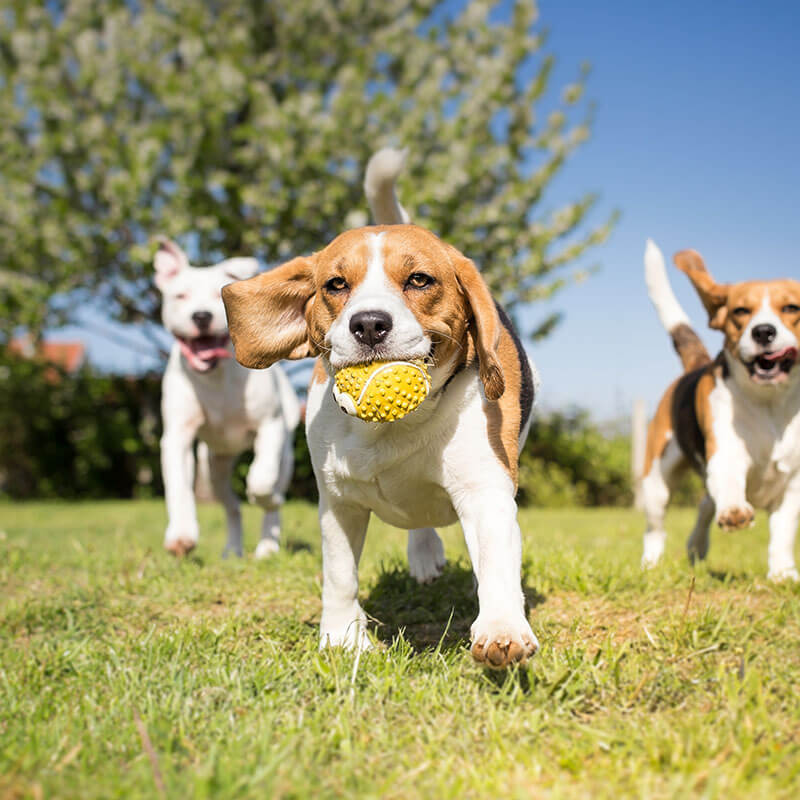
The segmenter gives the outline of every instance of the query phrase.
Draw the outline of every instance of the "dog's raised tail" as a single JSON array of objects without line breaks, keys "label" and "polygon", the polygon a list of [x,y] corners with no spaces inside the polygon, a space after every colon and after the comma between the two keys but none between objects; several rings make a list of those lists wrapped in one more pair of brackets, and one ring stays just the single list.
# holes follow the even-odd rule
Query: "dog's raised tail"
[{"label": "dog's raised tail", "polygon": [[407,151],[390,148],[384,148],[373,154],[366,167],[364,181],[364,189],[375,224],[387,225],[408,223],[410,218],[407,212],[398,200],[396,192],[396,182],[404,166]]},{"label": "dog's raised tail", "polygon": [[698,368],[711,361],[709,354],[696,332],[692,328],[688,317],[675,296],[669,281],[662,252],[652,240],[647,239],[644,259],[645,267],[645,279],[649,296],[658,314],[660,321],[671,337],[673,345],[681,360],[685,371],[690,371]]}]

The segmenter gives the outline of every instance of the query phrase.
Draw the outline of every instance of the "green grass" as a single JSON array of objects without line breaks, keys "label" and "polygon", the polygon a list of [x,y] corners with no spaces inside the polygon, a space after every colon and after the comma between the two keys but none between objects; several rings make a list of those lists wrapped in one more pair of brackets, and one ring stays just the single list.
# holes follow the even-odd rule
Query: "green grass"
[{"label": "green grass", "polygon": [[[160,550],[165,513],[159,502],[0,505],[0,797],[159,797],[161,780],[169,797],[255,798],[356,796],[360,798],[563,797],[791,797],[800,786],[800,588],[765,582],[766,528],[763,517],[753,531],[713,536],[709,565],[692,573],[683,557],[683,541],[693,519],[690,511],[671,512],[668,558],[650,575],[639,572],[641,515],[627,510],[523,511],[525,586],[541,651],[528,666],[504,674],[486,673],[472,663],[465,646],[476,607],[463,544],[456,528],[443,532],[450,565],[440,582],[419,588],[407,576],[404,533],[375,523],[370,531],[361,570],[362,598],[382,647],[356,660],[342,651],[317,652],[321,551],[314,507],[291,503],[285,511],[285,550],[269,562],[221,559],[223,520],[218,506],[201,507],[202,540],[197,557],[179,563]],[[248,549],[252,553],[258,514],[247,508]]]}]

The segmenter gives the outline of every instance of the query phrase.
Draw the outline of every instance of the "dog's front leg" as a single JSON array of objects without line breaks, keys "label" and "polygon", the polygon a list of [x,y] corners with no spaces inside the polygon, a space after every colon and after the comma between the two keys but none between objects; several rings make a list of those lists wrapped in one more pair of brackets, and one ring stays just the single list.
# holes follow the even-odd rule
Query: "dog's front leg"
[{"label": "dog's front leg", "polygon": [[796,567],[794,557],[794,543],[800,515],[800,475],[796,475],[789,484],[785,492],[780,506],[772,512],[769,518],[770,537],[768,551],[768,576],[771,581],[789,580],[800,581],[800,575]]},{"label": "dog's front leg", "polygon": [[751,461],[750,457],[742,443],[732,437],[730,441],[722,442],[720,446],[707,462],[706,485],[708,492],[715,504],[717,525],[724,530],[731,531],[751,527],[754,521],[754,509],[746,498],[747,475]]},{"label": "dog's front leg", "polygon": [[196,546],[199,536],[193,488],[193,464],[192,445],[196,430],[188,425],[166,423],[164,433],[161,440],[161,459],[168,518],[168,523],[165,536],[165,548],[176,555],[185,555]]},{"label": "dog's front leg", "polygon": [[358,602],[358,564],[363,547],[370,513],[368,509],[332,498],[322,489],[320,493],[319,513],[322,538],[323,579],[322,598],[322,613],[320,629],[320,647],[331,646],[342,646],[349,648],[367,649],[370,645],[366,633],[366,617]]},{"label": "dog's front leg", "polygon": [[490,488],[460,492],[452,498],[462,526],[478,584],[479,614],[471,628],[472,654],[476,660],[493,668],[504,668],[515,662],[523,662],[538,649],[538,642],[526,618],[521,583],[521,536],[517,518],[517,508],[510,488]]}]

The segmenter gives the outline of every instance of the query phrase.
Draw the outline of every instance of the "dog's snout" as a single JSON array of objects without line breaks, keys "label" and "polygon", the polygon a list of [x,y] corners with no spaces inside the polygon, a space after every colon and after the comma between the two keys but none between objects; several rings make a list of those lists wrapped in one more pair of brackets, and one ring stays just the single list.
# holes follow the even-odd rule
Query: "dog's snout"
[{"label": "dog's snout", "polygon": [[771,343],[777,336],[777,329],[771,324],[761,324],[754,327],[752,331],[752,337],[758,345],[766,346]]},{"label": "dog's snout", "polygon": [[203,331],[207,330],[210,326],[213,314],[208,311],[195,311],[190,317],[199,330]]},{"label": "dog's snout", "polygon": [[391,330],[393,325],[391,316],[387,312],[374,310],[356,313],[351,317],[349,325],[350,332],[358,342],[373,347],[383,341]]}]

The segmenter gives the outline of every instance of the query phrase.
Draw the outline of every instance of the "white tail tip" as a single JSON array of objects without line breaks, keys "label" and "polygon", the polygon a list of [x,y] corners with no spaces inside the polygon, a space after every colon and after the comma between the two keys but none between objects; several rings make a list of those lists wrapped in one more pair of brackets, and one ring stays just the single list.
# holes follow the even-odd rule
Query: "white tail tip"
[{"label": "white tail tip", "polygon": [[644,257],[645,273],[645,280],[650,298],[655,307],[663,326],[669,332],[679,325],[684,324],[689,325],[689,318],[678,303],[670,284],[667,273],[664,256],[653,240],[648,238],[646,244]]},{"label": "white tail tip", "polygon": [[370,159],[365,170],[364,189],[374,220],[378,224],[401,224],[410,222],[410,217],[397,198],[395,188],[396,181],[404,167],[407,151],[390,148],[383,148],[375,153]]}]

